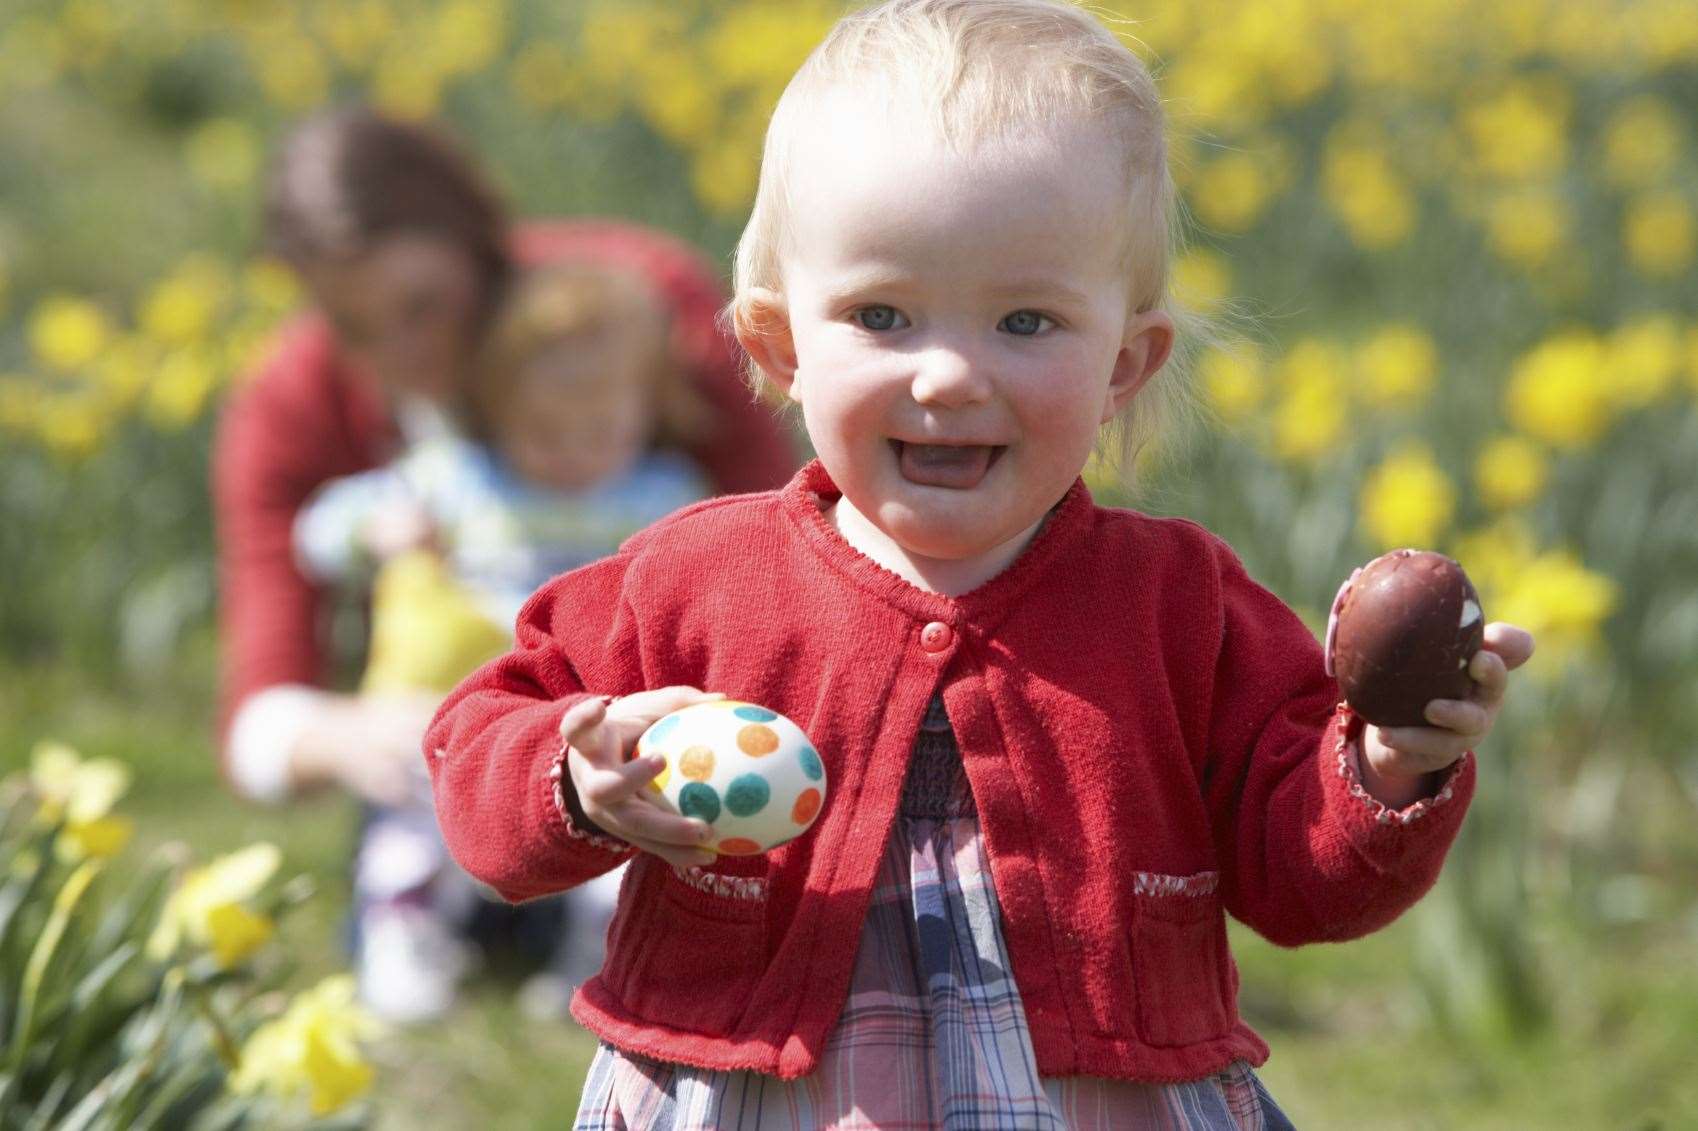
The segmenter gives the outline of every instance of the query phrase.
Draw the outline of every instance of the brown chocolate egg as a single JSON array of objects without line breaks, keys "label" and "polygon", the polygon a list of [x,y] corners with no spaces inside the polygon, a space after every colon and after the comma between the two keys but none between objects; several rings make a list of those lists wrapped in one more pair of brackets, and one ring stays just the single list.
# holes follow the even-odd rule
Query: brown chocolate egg
[{"label": "brown chocolate egg", "polygon": [[1466,699],[1474,684],[1466,668],[1483,645],[1484,619],[1476,589],[1458,563],[1439,553],[1406,549],[1385,554],[1353,573],[1334,599],[1325,648],[1327,672],[1336,676],[1348,705],[1368,722],[1381,726],[1427,726],[1423,708],[1432,699]]}]

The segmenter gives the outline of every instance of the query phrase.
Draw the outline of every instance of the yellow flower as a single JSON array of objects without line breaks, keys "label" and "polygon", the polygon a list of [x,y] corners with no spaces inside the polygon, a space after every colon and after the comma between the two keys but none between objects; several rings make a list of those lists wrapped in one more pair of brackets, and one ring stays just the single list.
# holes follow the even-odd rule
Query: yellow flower
[{"label": "yellow flower", "polygon": [[1449,523],[1454,507],[1455,489],[1438,465],[1430,450],[1419,444],[1409,442],[1394,452],[1368,474],[1361,495],[1361,520],[1371,540],[1384,548],[1436,545]]},{"label": "yellow flower", "polygon": [[208,333],[229,291],[229,280],[221,265],[208,257],[198,256],[190,259],[157,284],[141,305],[137,321],[142,331],[164,345],[181,346],[196,342]]},{"label": "yellow flower", "polygon": [[1315,339],[1306,339],[1295,345],[1279,365],[1280,400],[1272,418],[1272,446],[1277,456],[1294,462],[1313,463],[1331,451],[1342,435],[1348,414],[1345,360],[1336,345]]},{"label": "yellow flower", "polygon": [[381,1034],[381,1027],[356,1004],[353,978],[336,974],[297,996],[282,1016],[257,1028],[244,1044],[238,1067],[229,1079],[231,1089],[241,1095],[262,1092],[288,1100],[306,1095],[313,1116],[323,1117],[344,1107],[369,1089],[375,1072],[361,1054],[359,1043]]},{"label": "yellow flower", "polygon": [[243,269],[242,292],[247,301],[264,313],[274,315],[283,313],[294,307],[300,300],[300,289],[293,271],[274,259],[256,259]]},{"label": "yellow flower", "polygon": [[1582,563],[1570,553],[1560,551],[1541,554],[1523,566],[1490,605],[1493,617],[1527,628],[1537,639],[1544,670],[1552,672],[1573,656],[1596,643],[1601,624],[1613,610],[1618,597],[1618,587],[1609,577],[1585,569]]},{"label": "yellow flower", "polygon": [[1595,335],[1583,330],[1569,330],[1545,340],[1515,362],[1504,395],[1506,416],[1517,429],[1558,448],[1589,446],[1610,425],[1610,396],[1606,385],[1604,346]]},{"label": "yellow flower", "polygon": [[1605,132],[1603,168],[1610,181],[1618,185],[1640,188],[1653,186],[1669,171],[1679,154],[1682,144],[1680,123],[1667,103],[1656,95],[1644,94],[1626,101],[1613,114]]},{"label": "yellow flower", "polygon": [[244,905],[260,893],[281,864],[281,852],[270,843],[256,843],[188,872],[166,901],[160,920],[147,944],[148,955],[161,962],[176,954],[185,939],[193,945],[210,948],[221,965],[228,967],[247,957],[270,936],[269,923],[255,922],[262,918]]},{"label": "yellow flower", "polygon": [[1559,196],[1549,188],[1529,187],[1498,195],[1487,206],[1486,221],[1488,240],[1494,252],[1507,262],[1525,269],[1537,268],[1546,264],[1563,245],[1568,226],[1567,210]]},{"label": "yellow flower", "polygon": [[721,215],[730,216],[747,209],[755,191],[759,157],[758,150],[751,152],[735,145],[723,144],[708,147],[694,155],[691,167],[691,184],[697,198],[703,205]]},{"label": "yellow flower", "polygon": [[203,184],[220,189],[241,189],[250,183],[258,171],[261,159],[261,144],[253,128],[239,119],[225,117],[208,120],[196,128],[186,141],[185,154],[188,168]]},{"label": "yellow flower", "polygon": [[1247,420],[1262,404],[1266,382],[1262,360],[1255,350],[1243,346],[1230,349],[1210,349],[1198,361],[1198,377],[1208,402],[1227,425],[1237,425]]},{"label": "yellow flower", "polygon": [[371,97],[380,108],[403,118],[422,119],[435,114],[441,101],[444,76],[427,57],[403,44],[386,51],[377,64],[372,82]]},{"label": "yellow flower", "polygon": [[574,87],[574,62],[563,46],[556,42],[544,40],[527,44],[516,55],[511,65],[509,80],[520,101],[534,110],[548,110],[563,104]]},{"label": "yellow flower", "polygon": [[1513,435],[1505,435],[1492,438],[1483,446],[1475,461],[1474,471],[1476,484],[1480,497],[1487,505],[1500,510],[1520,507],[1536,499],[1543,489],[1548,477],[1548,462],[1541,447],[1524,437]]},{"label": "yellow flower", "polygon": [[123,848],[133,831],[133,823],[127,818],[112,816],[110,810],[129,787],[132,772],[122,763],[106,758],[83,760],[75,750],[62,743],[44,740],[32,750],[30,781],[40,800],[40,818],[49,823],[64,822],[54,846],[57,855],[70,861],[114,855]]},{"label": "yellow flower", "polygon": [[1608,347],[1608,370],[1606,392],[1618,406],[1629,409],[1645,407],[1663,396],[1673,383],[1680,360],[1680,334],[1674,319],[1667,315],[1651,315],[1624,325],[1613,334]]},{"label": "yellow flower", "polygon": [[1205,166],[1198,175],[1192,191],[1192,205],[1199,218],[1212,227],[1225,232],[1237,233],[1245,231],[1254,225],[1279,187],[1264,161],[1248,153],[1230,152]]},{"label": "yellow flower", "polygon": [[1437,350],[1431,338],[1419,328],[1408,324],[1390,324],[1381,328],[1357,350],[1356,366],[1361,375],[1364,400],[1379,408],[1406,409],[1422,404],[1434,386],[1437,367]]},{"label": "yellow flower", "polygon": [[100,352],[111,336],[109,324],[101,309],[85,299],[57,294],[44,300],[32,312],[29,328],[29,340],[36,357],[49,367],[65,372],[75,371],[87,364]]},{"label": "yellow flower", "polygon": [[164,358],[147,393],[144,410],[149,420],[162,429],[173,430],[183,427],[197,419],[217,384],[218,372],[214,359],[205,348],[185,348],[176,350]]},{"label": "yellow flower", "polygon": [[368,67],[381,48],[395,34],[395,18],[387,6],[379,0],[341,0],[337,3],[320,5],[315,8],[320,34],[334,55],[347,67],[358,70]]},{"label": "yellow flower", "polygon": [[1206,249],[1194,248],[1189,250],[1174,263],[1172,278],[1172,290],[1180,302],[1194,309],[1213,310],[1229,297],[1232,287],[1231,269],[1220,255]]},{"label": "yellow flower", "polygon": [[267,96],[278,106],[289,111],[304,111],[322,104],[329,95],[330,73],[322,55],[311,40],[294,31],[271,32],[267,31],[250,46],[261,85]]},{"label": "yellow flower", "polygon": [[110,422],[110,407],[98,393],[83,388],[54,395],[45,395],[36,404],[35,426],[38,440],[57,456],[73,462],[87,457],[97,450]]},{"label": "yellow flower", "polygon": [[1417,203],[1383,148],[1346,141],[1336,134],[1328,143],[1321,180],[1326,200],[1358,247],[1368,250],[1380,250],[1395,246],[1407,238],[1415,222]]},{"label": "yellow flower", "polygon": [[1642,273],[1655,276],[1673,276],[1685,271],[1693,262],[1695,235],[1692,212],[1682,195],[1672,190],[1644,195],[1629,203],[1623,223],[1623,241],[1630,260]]},{"label": "yellow flower", "polygon": [[1499,619],[1494,606],[1498,596],[1508,589],[1537,555],[1536,540],[1526,520],[1518,515],[1505,515],[1486,527],[1460,535],[1455,542],[1453,557],[1462,564],[1480,592],[1483,604],[1493,611],[1493,619]]},{"label": "yellow flower", "polygon": [[1568,118],[1568,95],[1552,82],[1514,81],[1495,95],[1463,108],[1461,126],[1472,148],[1474,162],[1485,174],[1503,179],[1523,179],[1550,176],[1562,167],[1567,157]]},{"label": "yellow flower", "polygon": [[507,38],[507,6],[500,0],[451,0],[437,9],[429,26],[429,41],[426,49],[443,76],[471,75],[489,65],[503,51]]}]

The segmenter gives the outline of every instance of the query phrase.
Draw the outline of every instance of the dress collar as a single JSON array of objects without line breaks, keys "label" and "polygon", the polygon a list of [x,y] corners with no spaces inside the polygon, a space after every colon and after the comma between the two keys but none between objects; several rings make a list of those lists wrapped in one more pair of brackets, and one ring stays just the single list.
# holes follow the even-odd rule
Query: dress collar
[{"label": "dress collar", "polygon": [[1095,505],[1083,478],[1076,479],[1029,544],[1008,567],[969,592],[953,597],[924,590],[872,559],[847,542],[826,517],[823,510],[842,495],[817,458],[801,468],[781,492],[782,507],[812,551],[858,587],[914,617],[970,623],[989,631],[1033,584],[1079,549],[1094,521]]}]

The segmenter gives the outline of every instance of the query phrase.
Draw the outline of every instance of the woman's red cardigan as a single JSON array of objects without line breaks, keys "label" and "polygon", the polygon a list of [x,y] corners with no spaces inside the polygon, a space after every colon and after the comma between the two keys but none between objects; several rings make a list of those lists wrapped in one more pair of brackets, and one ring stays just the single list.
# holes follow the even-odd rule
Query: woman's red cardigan
[{"label": "woman's red cardigan", "polygon": [[[231,394],[220,420],[213,458],[212,475],[219,567],[223,710],[226,724],[240,700],[255,691],[278,684],[323,685],[328,661],[323,594],[297,568],[292,550],[292,523],[303,501],[325,480],[375,467],[392,455],[399,436],[374,387],[351,374],[324,319],[308,315],[285,330],[265,362]],[[695,250],[664,234],[622,223],[586,220],[527,224],[515,233],[515,256],[522,263],[588,260],[616,265],[647,276],[672,307],[676,348],[706,399],[719,408],[726,425],[692,453],[720,492],[769,489],[787,480],[799,461],[786,429],[769,411],[753,402],[739,371],[739,353],[715,321],[726,297],[717,276]]]},{"label": "woman's red cardigan", "polygon": [[1251,580],[1228,546],[1192,522],[1097,507],[1078,481],[1014,566],[957,599],[922,591],[850,548],[820,512],[837,491],[817,462],[780,491],[698,503],[635,536],[618,555],[554,579],[520,613],[515,651],[475,672],[444,703],[425,738],[441,829],[459,864],[512,900],[535,897],[580,883],[631,857],[626,847],[565,816],[575,804],[559,774],[561,714],[580,698],[684,683],[779,710],[806,729],[827,767],[828,799],[810,832],[768,854],[680,872],[649,853],[636,855],[609,934],[607,964],[574,998],[574,1016],[612,1045],[664,1060],[795,1076],[811,1072],[845,1001],[864,916],[920,722],[934,693],[942,695],[974,796],[1010,955],[1041,1072],[1169,1081],[1204,1077],[1241,1058],[1260,1064],[1268,1049],[1236,1013],[1237,973],[1227,948],[1227,912],[1279,944],[1353,938],[1390,922],[1433,884],[1474,789],[1474,757],[1464,756],[1433,798],[1394,812],[1367,796],[1356,775],[1357,719],[1342,705],[1313,635],[1279,599]]}]

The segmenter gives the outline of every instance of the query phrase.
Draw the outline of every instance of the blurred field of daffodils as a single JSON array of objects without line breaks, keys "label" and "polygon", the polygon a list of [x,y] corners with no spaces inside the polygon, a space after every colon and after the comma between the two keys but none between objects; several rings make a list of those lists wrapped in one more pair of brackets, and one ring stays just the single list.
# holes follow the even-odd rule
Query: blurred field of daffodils
[{"label": "blurred field of daffodils", "polygon": [[[1318,624],[1339,580],[1373,553],[1411,543],[1457,555],[1479,584],[1489,615],[1532,628],[1541,642],[1486,762],[1516,820],[1481,819],[1501,856],[1556,841],[1561,891],[1584,898],[1587,842],[1561,822],[1582,782],[1618,791],[1591,806],[1630,805],[1622,780],[1588,767],[1650,762],[1673,797],[1698,791],[1698,269],[1698,23],[1689,0],[1259,0],[1152,0],[1096,5],[1153,66],[1168,103],[1173,164],[1192,222],[1188,249],[1173,270],[1176,296],[1226,331],[1191,368],[1206,424],[1189,444],[1166,438],[1141,462],[1137,505],[1195,516],[1231,540],[1262,579]],[[59,657],[91,668],[156,665],[209,617],[212,585],[204,478],[209,416],[300,299],[287,273],[250,253],[267,148],[292,118],[331,101],[363,97],[400,114],[442,117],[474,141],[521,214],[616,211],[677,230],[724,257],[751,198],[765,119],[785,80],[841,8],[813,0],[12,0],[0,15],[0,558],[8,572],[0,644],[16,658]],[[1102,494],[1125,497],[1106,462],[1089,473]],[[1512,916],[1523,897],[1487,890],[1478,899]]]},{"label": "blurred field of daffodils", "polygon": [[141,859],[129,858],[131,824],[112,812],[128,786],[129,770],[114,759],[84,759],[66,745],[43,741],[33,752],[29,771],[0,780],[0,1123],[9,1127],[190,1129],[359,1125],[365,1115],[358,1103],[374,1075],[363,1050],[379,1029],[352,1001],[352,978],[339,974],[289,998],[276,989],[290,969],[273,939],[277,921],[310,893],[300,882],[274,883],[281,861],[277,847],[262,842],[195,867],[181,845],[167,845]]}]

